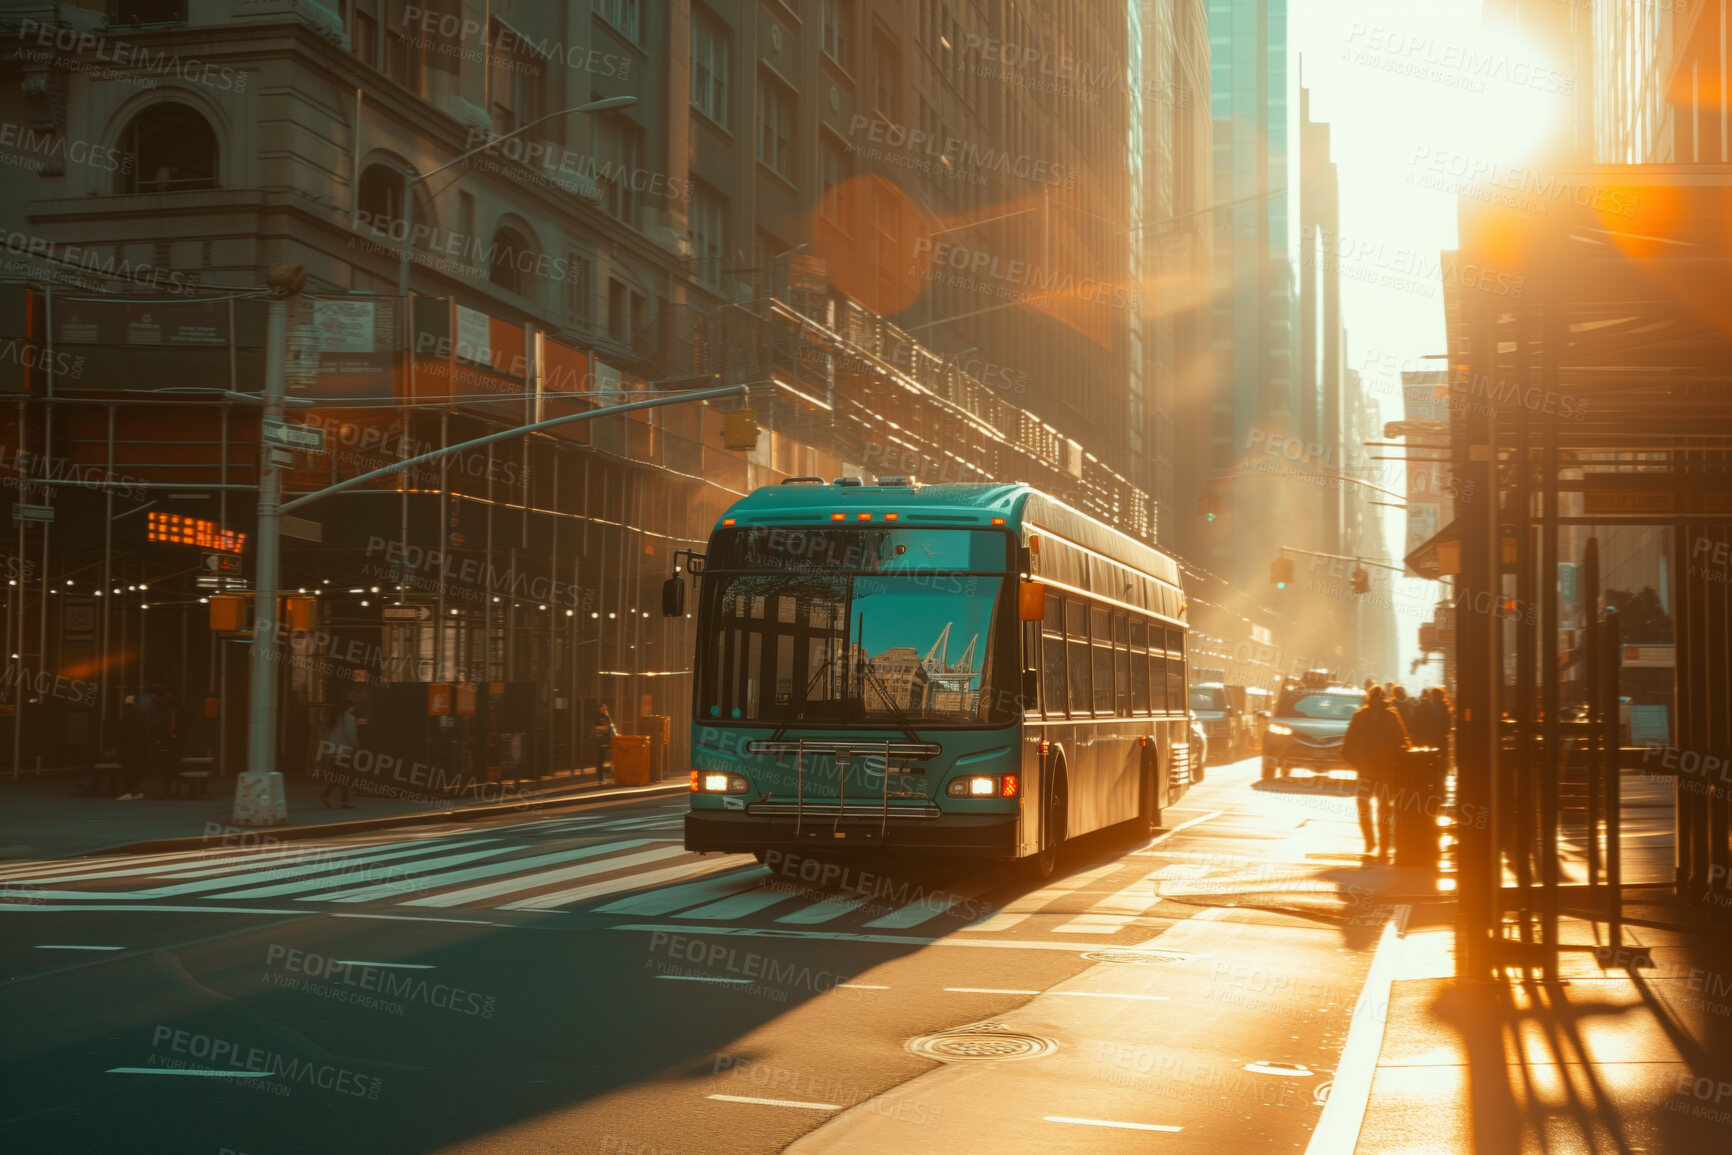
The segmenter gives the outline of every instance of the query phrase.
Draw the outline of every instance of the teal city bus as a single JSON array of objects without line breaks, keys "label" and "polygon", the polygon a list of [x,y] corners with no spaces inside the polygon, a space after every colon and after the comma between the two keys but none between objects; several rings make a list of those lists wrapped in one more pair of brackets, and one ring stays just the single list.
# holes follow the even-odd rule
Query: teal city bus
[{"label": "teal city bus", "polygon": [[[724,512],[703,555],[691,555],[690,576],[698,582],[690,807],[685,820],[685,847],[697,851],[815,853],[862,850],[902,856],[1033,859],[1038,873],[1050,874],[1063,841],[1124,822],[1150,831],[1192,781],[1186,714],[1185,605],[1173,559],[1021,483],[944,485],[802,478],[754,491]],[[664,593],[664,612],[684,613],[685,576],[675,574]]]}]

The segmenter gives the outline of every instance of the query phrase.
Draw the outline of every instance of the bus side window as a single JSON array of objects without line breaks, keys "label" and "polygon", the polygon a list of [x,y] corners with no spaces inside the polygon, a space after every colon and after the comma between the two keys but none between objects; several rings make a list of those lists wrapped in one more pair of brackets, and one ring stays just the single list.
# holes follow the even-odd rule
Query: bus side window
[{"label": "bus side window", "polygon": [[1092,608],[1091,617],[1094,685],[1093,690],[1093,709],[1098,714],[1112,714],[1114,701],[1112,633],[1111,614],[1106,608]]},{"label": "bus side window", "polygon": [[1173,654],[1168,663],[1168,692],[1170,709],[1185,711],[1186,693],[1186,672],[1183,654],[1184,648],[1184,632],[1176,629],[1169,631],[1169,647]]},{"label": "bus side window", "polygon": [[1133,620],[1130,624],[1130,653],[1129,658],[1133,707],[1136,713],[1147,714],[1150,708],[1150,686],[1147,650],[1147,639],[1148,627],[1143,620]]},{"label": "bus side window", "polygon": [[1119,612],[1114,615],[1115,708],[1115,712],[1119,717],[1131,715],[1131,682],[1130,678],[1131,658],[1128,646],[1128,620],[1125,612]]},{"label": "bus side window", "polygon": [[1091,663],[1087,627],[1087,607],[1080,600],[1066,599],[1067,672],[1069,687],[1069,708],[1072,715],[1087,716],[1091,710]]},{"label": "bus side window", "polygon": [[1151,693],[1151,708],[1156,712],[1162,712],[1170,707],[1166,699],[1166,658],[1163,652],[1165,645],[1165,629],[1158,625],[1150,625],[1150,651],[1149,662]]},{"label": "bus side window", "polygon": [[1046,717],[1064,718],[1067,696],[1064,629],[1064,602],[1061,598],[1048,596],[1046,603],[1046,615],[1041,627],[1042,701]]}]

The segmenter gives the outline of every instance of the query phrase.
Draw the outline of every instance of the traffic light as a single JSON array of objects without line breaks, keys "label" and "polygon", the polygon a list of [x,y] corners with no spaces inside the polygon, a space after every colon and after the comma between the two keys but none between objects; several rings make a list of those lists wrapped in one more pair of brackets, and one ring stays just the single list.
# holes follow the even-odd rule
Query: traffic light
[{"label": "traffic light", "polygon": [[1271,563],[1270,570],[1270,581],[1279,589],[1284,589],[1295,579],[1295,567],[1292,560],[1285,557],[1280,557]]},{"label": "traffic light", "polygon": [[1371,590],[1371,584],[1369,572],[1362,566],[1357,566],[1351,576],[1351,589],[1354,594],[1368,594]]},{"label": "traffic light", "polygon": [[1198,513],[1208,522],[1215,522],[1224,512],[1224,503],[1215,488],[1211,484],[1198,499]]},{"label": "traffic light", "polygon": [[739,408],[724,413],[723,443],[726,449],[737,451],[750,451],[756,448],[760,431],[755,410],[750,408]]}]

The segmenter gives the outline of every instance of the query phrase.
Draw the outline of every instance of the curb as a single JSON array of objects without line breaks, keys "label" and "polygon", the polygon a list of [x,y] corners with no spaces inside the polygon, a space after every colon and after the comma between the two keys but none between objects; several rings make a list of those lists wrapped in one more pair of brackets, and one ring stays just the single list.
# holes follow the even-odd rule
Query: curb
[{"label": "curb", "polygon": [[220,846],[224,838],[256,834],[263,839],[286,842],[329,836],[339,836],[399,826],[467,822],[495,816],[574,807],[599,802],[658,797],[689,792],[689,783],[681,782],[631,787],[544,799],[526,799],[517,803],[455,809],[449,811],[395,815],[336,823],[297,826],[247,827],[225,827],[225,834],[216,837],[201,835],[139,841],[101,848],[75,857],[162,852]]}]

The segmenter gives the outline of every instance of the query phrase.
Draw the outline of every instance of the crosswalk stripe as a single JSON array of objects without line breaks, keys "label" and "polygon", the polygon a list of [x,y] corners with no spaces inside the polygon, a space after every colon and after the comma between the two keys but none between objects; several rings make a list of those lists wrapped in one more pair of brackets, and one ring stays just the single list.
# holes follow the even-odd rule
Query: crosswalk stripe
[{"label": "crosswalk stripe", "polygon": [[[425,878],[422,873],[434,860],[399,863],[406,873],[393,878],[361,880],[361,888],[337,879],[318,879],[286,884],[263,891],[250,892],[248,897],[261,897],[321,890],[329,893],[312,896],[319,901],[367,887],[405,885],[412,889],[425,889],[439,884],[438,880]],[[553,855],[547,855],[537,859],[515,859],[491,863],[446,875],[456,881],[465,881],[469,878],[520,870],[532,862],[556,860]],[[513,844],[497,848],[496,853],[522,849],[521,845]],[[596,848],[577,853],[595,853]]]},{"label": "crosswalk stripe", "polygon": [[[515,874],[500,881],[406,901],[397,905],[427,907],[449,907],[537,889],[544,886],[639,865],[686,853],[682,847],[661,847],[635,854],[603,859],[530,874]],[[644,845],[646,840],[634,840],[628,845]],[[600,848],[591,848],[588,857],[593,857]],[[569,853],[560,857],[568,859],[580,856]]]},{"label": "crosswalk stripe", "polygon": [[1140,916],[1147,914],[1161,902],[1161,881],[1165,879],[1194,877],[1207,873],[1207,869],[1190,866],[1176,865],[1162,868],[1145,875],[1123,889],[1096,902],[1086,912],[1055,928],[1055,933],[1114,933]]},{"label": "crosswalk stripe", "polygon": [[930,894],[864,925],[869,928],[892,929],[906,929],[926,922],[1002,883],[1003,879],[990,874],[985,874],[969,880],[948,891]]},{"label": "crosswalk stripe", "polygon": [[190,878],[254,869],[261,864],[310,856],[342,856],[395,847],[418,845],[424,847],[456,837],[449,832],[435,839],[425,838],[407,842],[400,839],[373,840],[336,847],[329,844],[307,843],[271,849],[261,849],[214,855],[208,850],[169,855],[129,856],[73,868],[47,869],[26,879],[34,885],[57,881],[82,881],[98,878],[137,876],[142,877]]},{"label": "crosswalk stripe", "polygon": [[[407,878],[385,883],[370,883],[357,887],[352,880],[345,882],[339,879],[321,879],[325,885],[315,889],[317,893],[301,895],[296,901],[324,901],[355,894],[367,894],[375,891],[388,892],[393,888],[415,888],[425,884],[415,878]],[[435,867],[452,866],[506,853],[517,848],[510,843],[457,854],[441,855],[431,859],[418,860],[412,864],[418,872]],[[220,893],[213,898],[252,897],[256,889],[245,889],[240,891]],[[275,890],[277,885],[255,888],[261,890]]]},{"label": "crosswalk stripe", "polygon": [[[228,876],[131,891],[52,891],[56,897],[65,898],[154,900],[171,897],[221,891],[224,897],[265,897],[312,889],[337,887],[354,884],[354,879],[344,880],[341,876],[357,866],[369,867],[390,859],[425,853],[428,847],[335,858],[300,872],[292,881],[237,891],[233,888],[268,879],[281,879],[288,868],[279,863],[267,864],[266,868]],[[476,846],[500,841],[496,839],[473,839],[459,844],[447,843],[445,849],[457,846]],[[501,846],[490,853],[501,853],[510,847]]]},{"label": "crosswalk stripe", "polygon": [[730,869],[737,869],[736,865],[726,860],[696,860],[656,871],[597,882],[568,890],[518,901],[495,909],[514,910],[530,910],[551,909],[570,905],[607,894],[656,885],[678,879]]},{"label": "crosswalk stripe", "polygon": [[991,933],[1003,931],[1020,923],[1049,904],[1065,897],[1097,880],[1122,869],[1123,863],[1113,863],[1108,865],[1067,877],[1058,883],[1013,900],[998,912],[962,929],[976,933]]},{"label": "crosswalk stripe", "polygon": [[761,869],[749,868],[740,873],[708,878],[682,886],[670,887],[628,897],[598,908],[594,913],[605,914],[660,915],[726,897],[743,890],[749,891],[759,885],[766,875]]},{"label": "crosswalk stripe", "polygon": [[832,920],[865,905],[868,900],[866,896],[852,897],[837,897],[816,902],[776,919],[777,923],[804,925],[818,924]]},{"label": "crosswalk stripe", "polygon": [[[484,877],[494,876],[501,872],[518,870],[520,860],[511,860],[501,863],[492,863],[460,870],[446,870],[416,879],[410,879],[359,888],[306,896],[299,901],[330,901],[346,903],[373,901],[443,887]],[[622,842],[597,844],[589,849],[592,856],[644,845],[644,840],[626,840]],[[434,860],[423,864],[424,868],[456,866],[460,860],[448,862]]]},{"label": "crosswalk stripe", "polygon": [[674,916],[683,919],[700,919],[716,921],[726,921],[745,916],[795,897],[794,893],[785,889],[759,886],[759,888],[694,909],[684,911]]}]

